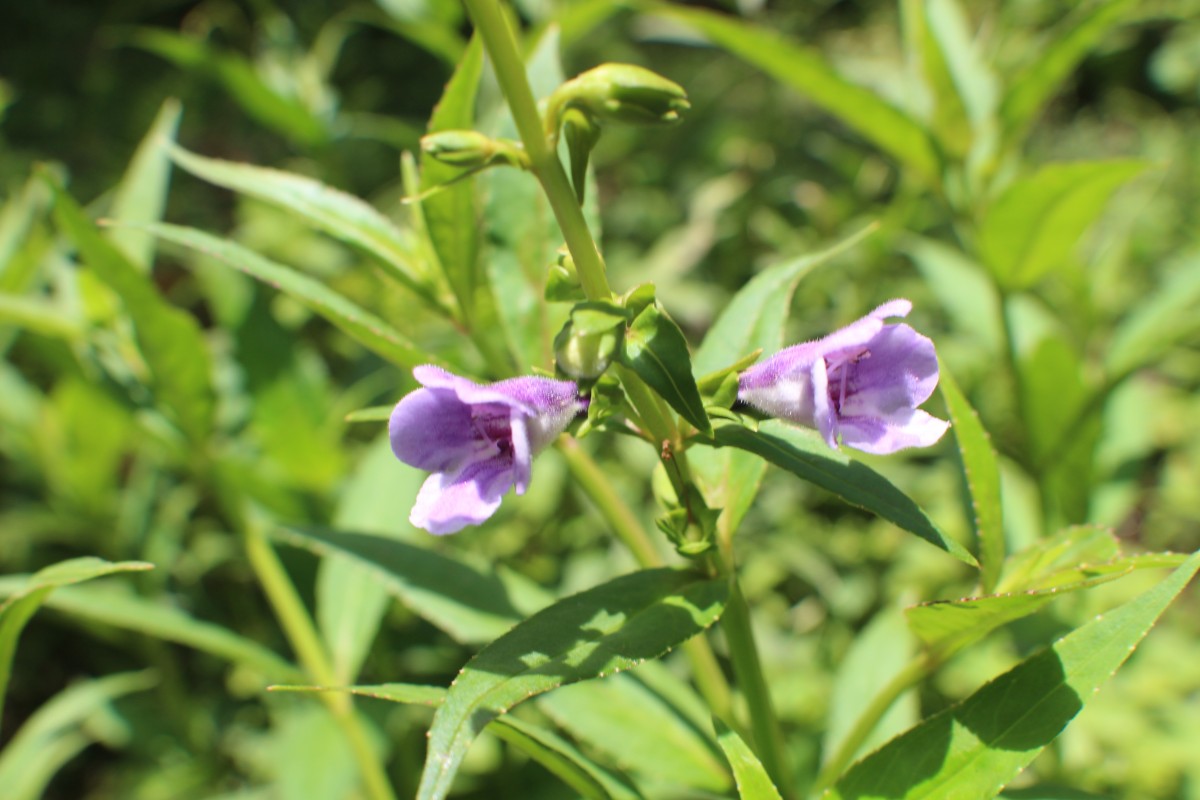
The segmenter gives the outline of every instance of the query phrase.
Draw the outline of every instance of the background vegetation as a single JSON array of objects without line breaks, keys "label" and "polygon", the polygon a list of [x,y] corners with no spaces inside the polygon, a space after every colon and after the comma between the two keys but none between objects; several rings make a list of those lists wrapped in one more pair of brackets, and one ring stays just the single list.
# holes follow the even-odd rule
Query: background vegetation
[{"label": "background vegetation", "polygon": [[[354,735],[339,701],[263,691],[269,683],[447,684],[496,626],[437,606],[437,587],[387,584],[391,594],[351,591],[364,580],[314,542],[325,527],[380,534],[481,570],[465,580],[501,581],[529,604],[496,615],[500,620],[634,568],[556,450],[540,458],[531,490],[483,528],[436,540],[405,522],[422,476],[393,460],[378,421],[344,422],[355,409],[391,403],[415,386],[407,370],[326,320],[317,299],[231,271],[211,242],[165,241],[135,226],[160,220],[209,232],[302,274],[369,310],[419,346],[480,377],[497,377],[483,346],[424,308],[360,246],[187,153],[300,173],[366,200],[406,232],[401,254],[420,272],[423,244],[401,153],[413,153],[471,32],[460,6],[440,0],[383,0],[375,5],[320,2],[30,2],[7,9],[0,31],[0,567],[4,596],[36,599],[0,615],[0,652],[19,638],[0,724],[0,783],[13,798],[312,798],[356,796],[355,746],[387,754],[387,774],[402,797],[416,788],[431,710],[362,699]],[[616,290],[653,280],[667,309],[697,344],[735,292],[769,265],[826,248],[877,222],[878,230],[806,276],[795,293],[787,341],[816,337],[899,295],[979,413],[1001,458],[1005,539],[1015,553],[1076,524],[1112,530],[1124,552],[1200,550],[1200,228],[1200,7],[1193,2],[743,2],[697,4],[519,1],[528,45],[572,75],[607,60],[642,64],[685,86],[693,108],[674,128],[608,128],[593,155],[594,210]],[[738,537],[741,574],[796,773],[809,786],[870,688],[885,682],[916,648],[899,610],[916,602],[975,594],[978,575],[897,528],[772,469]],[[1130,661],[1022,777],[1014,797],[1200,798],[1199,618],[1195,591],[1182,595]],[[575,724],[588,697],[558,691],[524,712],[669,796],[730,795],[732,780],[711,739],[653,693],[687,669],[672,655],[665,678],[653,669],[614,686],[615,703],[678,740],[674,761],[618,734]],[[901,697],[867,744],[877,744],[963,697],[1047,643],[1163,578],[1143,569],[1120,581],[1062,598],[977,644]],[[931,451],[869,463],[910,494],[953,539],[970,542],[974,530],[957,449],[949,437]],[[463,797],[568,797],[573,793],[523,751],[487,734],[472,748],[458,785]],[[651,530],[653,454],[630,442],[583,440]],[[330,651],[326,673],[315,675],[285,602],[262,575],[281,562]],[[508,208],[483,205],[483,252],[502,260],[537,239]],[[525,260],[522,285],[495,285],[507,335],[552,260],[556,242]],[[517,340],[518,368],[547,367],[548,324]],[[493,125],[502,103],[486,71],[476,119]],[[826,72],[872,93],[876,106],[821,83]],[[475,178],[482,192],[504,197],[498,171]],[[118,246],[135,269],[104,265],[107,244]],[[87,555],[67,572],[24,578],[51,564]],[[94,231],[85,216],[132,222]]]}]

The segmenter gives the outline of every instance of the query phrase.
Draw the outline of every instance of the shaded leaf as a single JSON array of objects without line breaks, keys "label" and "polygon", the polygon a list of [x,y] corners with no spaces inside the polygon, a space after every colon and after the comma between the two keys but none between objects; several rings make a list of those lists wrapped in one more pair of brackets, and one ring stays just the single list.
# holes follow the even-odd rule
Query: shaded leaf
[{"label": "shaded leaf", "polygon": [[1200,554],[1195,555],[1153,589],[1063,637],[1054,644],[988,684],[961,703],[934,716],[856,764],[826,796],[840,800],[855,798],[991,798],[1039,754],[1063,729],[1103,683],[1120,667],[1165,609],[1200,568]]},{"label": "shaded leaf", "polygon": [[454,559],[423,548],[385,537],[310,528],[286,528],[277,533],[280,539],[320,554],[338,553],[349,557],[364,566],[402,602],[417,614],[433,623],[458,641],[466,643],[488,642],[506,632],[527,615],[547,605],[553,599],[538,587],[515,573],[496,569],[492,566]]},{"label": "shaded leaf", "polygon": [[487,723],[528,698],[563,685],[621,671],[658,656],[713,624],[722,612],[729,585],[723,579],[708,579],[683,571],[656,569],[634,573],[565,599],[531,617],[489,645],[467,664],[452,686],[430,729],[430,745],[418,795],[423,800],[445,797],[468,746]]},{"label": "shaded leaf", "polygon": [[1179,259],[1178,269],[1170,273],[1166,280],[1130,308],[1128,315],[1116,326],[1110,346],[1104,352],[1105,367],[1111,376],[1118,379],[1141,367],[1150,365],[1165,354],[1169,348],[1200,330],[1200,315],[1195,312],[1200,299],[1200,252],[1194,251]]},{"label": "shaded leaf", "polygon": [[321,283],[286,266],[270,260],[232,241],[220,238],[196,229],[167,224],[151,224],[146,229],[161,238],[205,254],[284,292],[329,321],[366,347],[395,364],[409,368],[422,364],[437,363],[437,359],[419,350],[399,332],[382,320]]},{"label": "shaded leaf", "polygon": [[207,438],[214,424],[215,395],[212,383],[210,358],[199,326],[194,318],[166,302],[151,282],[111,243],[104,238],[72,198],[56,184],[55,189],[55,216],[59,226],[76,247],[82,260],[112,289],[120,296],[134,326],[138,345],[149,369],[153,392],[180,430],[193,442],[201,442]]},{"label": "shaded leaf", "polygon": [[[421,207],[429,237],[446,276],[466,319],[472,319],[479,264],[479,222],[475,197],[476,188],[472,180],[456,182],[424,198]],[[480,39],[476,36],[466,50],[429,121],[428,132],[473,129],[475,122],[475,98],[482,73],[483,49]],[[422,151],[420,161],[421,191],[425,192],[436,186],[447,184],[461,176],[463,169],[440,162]]]},{"label": "shaded leaf", "polygon": [[717,447],[733,447],[753,453],[809,482],[834,494],[853,505],[866,509],[912,533],[970,565],[978,565],[973,556],[959,543],[945,536],[919,506],[881,475],[865,465],[829,448],[817,433],[783,425],[756,432],[737,425],[725,425],[716,430],[713,441]]}]

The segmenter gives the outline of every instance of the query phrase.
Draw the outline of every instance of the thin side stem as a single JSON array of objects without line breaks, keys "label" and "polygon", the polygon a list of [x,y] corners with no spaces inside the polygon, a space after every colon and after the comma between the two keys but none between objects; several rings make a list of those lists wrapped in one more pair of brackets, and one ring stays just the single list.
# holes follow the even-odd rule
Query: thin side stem
[{"label": "thin side stem", "polygon": [[[339,681],[310,616],[275,552],[252,522],[245,533],[245,544],[248,558],[301,664],[315,684],[333,687]],[[351,746],[367,796],[373,800],[395,800],[395,796],[385,773],[354,710],[352,698],[345,692],[321,692],[319,697],[337,721]]]},{"label": "thin side stem", "polygon": [[912,661],[900,672],[875,696],[835,751],[826,762],[818,775],[811,793],[815,796],[821,794],[841,776],[860,747],[901,694],[923,679],[932,671],[933,665],[928,657],[922,656]]},{"label": "thin side stem", "polygon": [[794,794],[794,785],[786,766],[783,736],[762,668],[752,628],[749,609],[735,575],[731,570],[729,577],[731,587],[729,599],[721,619],[721,625],[727,639],[738,683],[747,704],[755,750],[767,772],[785,800],[789,800]]}]

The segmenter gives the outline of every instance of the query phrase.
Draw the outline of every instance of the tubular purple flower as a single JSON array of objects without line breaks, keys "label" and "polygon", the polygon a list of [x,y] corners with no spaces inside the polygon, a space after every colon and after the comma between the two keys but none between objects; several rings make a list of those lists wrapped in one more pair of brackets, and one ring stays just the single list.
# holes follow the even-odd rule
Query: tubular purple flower
[{"label": "tubular purple flower", "polygon": [[939,371],[933,343],[906,324],[885,324],[885,319],[907,316],[913,306],[908,300],[896,299],[881,305],[865,317],[821,339],[789,347],[739,374],[739,399],[766,414],[817,429],[831,448],[842,444],[873,454],[888,454],[909,447],[923,447],[937,443],[950,424],[916,408],[936,389]]},{"label": "tubular purple flower", "polygon": [[401,398],[390,416],[389,433],[393,453],[404,463],[433,473],[423,484],[409,517],[412,524],[437,535],[450,534],[490,518],[511,486],[523,495],[530,478],[532,457],[553,441],[585,406],[574,383],[538,377],[523,377],[482,385],[430,365],[414,367],[413,374],[422,387]]}]

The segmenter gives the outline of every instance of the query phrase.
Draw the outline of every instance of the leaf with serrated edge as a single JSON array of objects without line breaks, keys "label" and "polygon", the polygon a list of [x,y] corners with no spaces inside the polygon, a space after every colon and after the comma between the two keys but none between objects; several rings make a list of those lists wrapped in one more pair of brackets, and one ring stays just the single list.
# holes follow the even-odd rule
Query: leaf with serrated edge
[{"label": "leaf with serrated edge", "polygon": [[733,447],[760,455],[768,461],[840,497],[851,504],[868,510],[912,533],[970,565],[977,566],[975,559],[962,545],[943,534],[918,505],[880,474],[840,452],[831,450],[817,433],[783,425],[766,425],[756,433],[738,425],[726,425],[717,429],[714,438],[716,446]]},{"label": "leaf with serrated edge", "polygon": [[951,418],[952,428],[962,460],[964,474],[974,513],[973,522],[980,548],[981,580],[984,591],[991,592],[997,584],[1005,556],[1005,548],[1000,492],[1000,476],[998,462],[987,432],[950,373],[941,365],[939,386]]},{"label": "leaf with serrated edge", "polygon": [[1173,599],[1181,592],[1200,567],[1199,552],[1155,587],[1122,606],[1093,620],[989,683],[960,704],[935,715],[856,764],[825,797],[831,800],[847,800],[872,797],[920,800],[939,798],[992,798],[1061,732],[1105,681],[1121,666]]},{"label": "leaf with serrated edge", "polygon": [[451,687],[445,704],[437,711],[430,732],[430,745],[418,794],[419,800],[439,800],[447,795],[456,770],[472,740],[487,722],[528,698],[571,682],[595,678],[627,669],[663,653],[713,624],[720,616],[729,589],[726,581],[668,569],[654,569],[634,573],[565,599],[531,617],[488,646],[467,664]]}]

